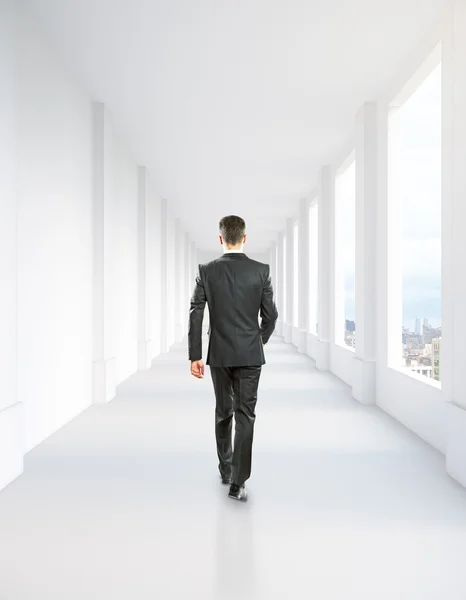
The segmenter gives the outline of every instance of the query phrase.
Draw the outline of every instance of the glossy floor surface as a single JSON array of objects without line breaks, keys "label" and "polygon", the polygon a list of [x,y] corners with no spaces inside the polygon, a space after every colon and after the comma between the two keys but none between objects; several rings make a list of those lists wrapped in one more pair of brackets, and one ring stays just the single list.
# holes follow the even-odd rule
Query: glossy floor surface
[{"label": "glossy floor surface", "polygon": [[443,457],[375,407],[362,407],[352,400],[349,389],[331,375],[317,371],[310,360],[276,338],[269,343],[259,392],[252,476],[249,482],[250,501],[244,505],[227,498],[227,489],[218,480],[213,428],[213,392],[209,372],[201,382],[189,376],[185,343],[155,361],[152,370],[134,376],[119,388],[117,398],[107,406],[93,406],[26,456],[25,473],[0,493],[0,600],[180,600],[184,599],[325,600],[464,600],[466,596],[466,491],[445,475]]}]

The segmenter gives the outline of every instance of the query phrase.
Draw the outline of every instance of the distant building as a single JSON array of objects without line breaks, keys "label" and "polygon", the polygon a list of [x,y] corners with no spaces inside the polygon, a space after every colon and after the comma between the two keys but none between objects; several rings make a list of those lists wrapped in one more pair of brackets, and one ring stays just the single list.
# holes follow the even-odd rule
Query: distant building
[{"label": "distant building", "polygon": [[428,363],[431,361],[422,361],[420,356],[408,356],[406,359],[405,366],[413,372],[424,376],[430,378],[432,377],[432,366]]},{"label": "distant building", "polygon": [[437,337],[432,339],[432,352],[433,378],[437,381],[441,381],[442,370],[441,349],[441,337]]},{"label": "distant building", "polygon": [[355,332],[355,322],[350,320],[346,320],[346,331],[349,332]]},{"label": "distant building", "polygon": [[356,341],[356,337],[354,333],[348,332],[350,333],[347,332],[345,336],[345,344],[350,347],[354,349],[356,344],[355,341]]}]

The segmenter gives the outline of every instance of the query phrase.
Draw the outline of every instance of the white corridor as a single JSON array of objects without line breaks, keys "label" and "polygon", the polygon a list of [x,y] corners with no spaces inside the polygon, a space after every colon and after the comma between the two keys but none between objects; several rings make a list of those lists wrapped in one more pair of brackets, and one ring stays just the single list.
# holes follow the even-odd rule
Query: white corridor
[{"label": "white corridor", "polygon": [[466,491],[445,473],[444,457],[376,407],[364,407],[351,398],[350,390],[331,374],[317,371],[311,360],[275,336],[269,345],[259,393],[252,476],[248,486],[250,498],[246,504],[232,502],[217,477],[213,422],[213,393],[209,372],[203,382],[190,377],[185,342],[155,360],[150,370],[136,374],[119,387],[116,399],[107,405],[91,407],[25,456],[25,473],[0,492],[0,600],[155,600],[208,599],[423,600],[464,600],[466,596]]}]

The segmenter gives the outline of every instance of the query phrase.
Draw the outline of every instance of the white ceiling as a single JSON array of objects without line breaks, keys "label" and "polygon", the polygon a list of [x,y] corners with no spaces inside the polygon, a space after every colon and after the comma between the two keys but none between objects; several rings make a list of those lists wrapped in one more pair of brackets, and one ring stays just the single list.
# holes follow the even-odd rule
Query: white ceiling
[{"label": "white ceiling", "polygon": [[375,99],[380,89],[434,23],[445,0],[168,0],[26,0],[68,65],[96,99],[106,103],[139,163],[149,167],[159,194],[173,203],[174,211],[201,250],[217,249],[217,223],[224,214],[240,214],[247,220],[249,251],[263,251],[284,227],[286,217],[296,214],[299,199],[309,194],[314,184],[316,169],[327,162],[351,134],[355,115],[362,103]]}]

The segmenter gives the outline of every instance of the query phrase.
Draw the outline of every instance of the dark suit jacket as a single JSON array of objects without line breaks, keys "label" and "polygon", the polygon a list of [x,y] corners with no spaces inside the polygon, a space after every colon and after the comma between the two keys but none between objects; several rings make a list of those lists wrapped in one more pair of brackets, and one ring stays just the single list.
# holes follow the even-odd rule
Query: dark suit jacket
[{"label": "dark suit jacket", "polygon": [[[188,342],[190,360],[202,360],[202,326],[205,304],[208,304],[210,319],[209,347],[206,364],[213,366],[227,367],[238,366],[255,366],[266,364],[262,344],[267,343],[274,330],[278,312],[274,301],[269,266],[250,259],[243,253],[226,253],[221,257],[204,265],[200,265],[190,307]],[[259,312],[261,319],[259,324]]]}]

